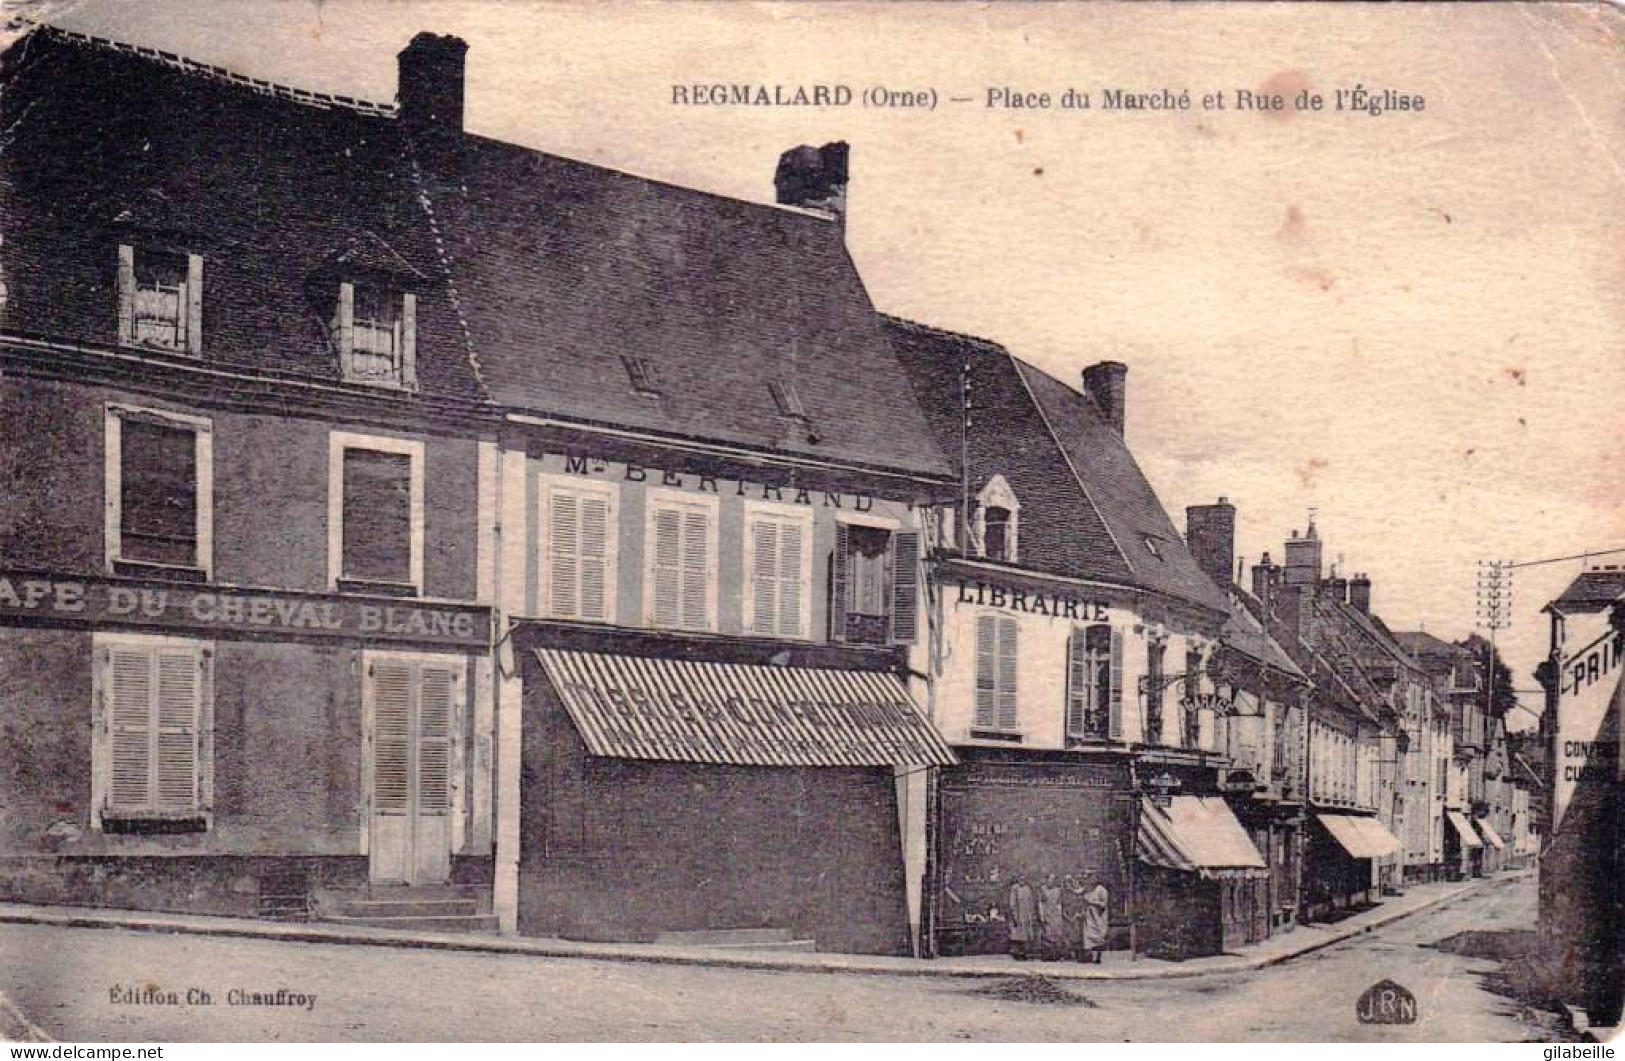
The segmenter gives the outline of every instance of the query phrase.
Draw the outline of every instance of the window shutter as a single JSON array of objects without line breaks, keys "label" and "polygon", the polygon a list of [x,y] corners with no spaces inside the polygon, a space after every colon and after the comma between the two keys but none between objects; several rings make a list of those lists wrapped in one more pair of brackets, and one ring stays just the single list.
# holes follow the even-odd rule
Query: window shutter
[{"label": "window shutter", "polygon": [[1080,631],[1074,630],[1068,639],[1067,652],[1066,700],[1066,736],[1083,736],[1085,732],[1084,711],[1088,690],[1088,677],[1085,659],[1088,638]]},{"label": "window shutter", "polygon": [[892,642],[911,645],[916,639],[919,583],[920,537],[917,532],[899,532],[893,535],[892,624]]},{"label": "window shutter", "polygon": [[702,509],[690,508],[682,512],[682,532],[681,625],[687,629],[702,630],[709,628],[708,602],[709,582],[709,513]]},{"label": "window shutter", "polygon": [[831,597],[829,607],[830,638],[838,641],[846,639],[846,613],[848,570],[850,547],[850,534],[848,525],[838,522],[835,529],[835,541],[831,559]]},{"label": "window shutter", "polygon": [[997,619],[993,616],[980,616],[977,620],[976,643],[976,682],[975,725],[984,728],[995,727],[997,719],[997,673]]},{"label": "window shutter", "polygon": [[198,806],[198,727],[201,685],[201,658],[196,651],[159,650],[156,654],[157,674],[155,764],[156,806],[162,809],[189,809]]},{"label": "window shutter", "polygon": [[417,378],[415,360],[416,332],[416,295],[409,292],[402,296],[402,312],[400,324],[401,338],[401,359],[402,385],[407,388],[416,388]]},{"label": "window shutter", "polygon": [[372,663],[374,768],[373,787],[373,810],[377,813],[405,814],[409,807],[409,783],[410,715],[412,684],[412,665],[403,661],[383,660]]},{"label": "window shutter", "polygon": [[120,244],[118,248],[118,309],[119,339],[121,343],[129,344],[135,341],[135,258],[133,246]]},{"label": "window shutter", "polygon": [[804,531],[800,522],[787,521],[779,525],[778,604],[777,632],[780,636],[799,637],[805,633],[802,627]]},{"label": "window shutter", "polygon": [[561,618],[576,618],[582,613],[578,579],[581,563],[580,521],[579,498],[564,491],[551,491],[549,498],[549,607],[551,615]]},{"label": "window shutter", "polygon": [[1123,636],[1119,629],[1112,627],[1111,634],[1109,691],[1109,733],[1112,740],[1121,740],[1123,736]]},{"label": "window shutter", "polygon": [[998,621],[998,705],[997,725],[999,729],[1008,732],[1015,732],[1018,728],[1017,681],[1017,648],[1018,624],[1013,618],[1001,617]]},{"label": "window shutter", "polygon": [[771,635],[778,632],[779,524],[771,518],[759,518],[753,521],[750,529],[752,554],[750,567],[747,571],[747,598],[751,603],[751,630],[756,633]]},{"label": "window shutter", "polygon": [[580,618],[607,621],[610,611],[610,603],[608,599],[608,557],[610,526],[608,498],[585,494],[579,500],[581,518],[579,538],[580,560]]},{"label": "window shutter", "polygon": [[341,281],[335,321],[334,330],[344,374],[348,376],[352,370],[351,361],[354,343],[353,319],[354,313],[354,284]]},{"label": "window shutter", "polygon": [[153,710],[153,659],[150,651],[115,647],[109,651],[108,670],[110,691],[108,712],[111,747],[109,802],[112,809],[149,810],[153,805],[153,766],[151,753]]},{"label": "window shutter", "polygon": [[653,558],[653,620],[655,625],[663,627],[676,627],[681,617],[681,514],[673,508],[658,508],[653,511],[654,529]]},{"label": "window shutter", "polygon": [[439,814],[449,813],[451,806],[451,747],[461,682],[459,669],[426,663],[421,666],[419,690],[418,790],[417,807],[420,812]]},{"label": "window shutter", "polygon": [[201,354],[203,289],[203,257],[198,254],[188,254],[188,274],[186,308],[186,338],[185,343],[187,351],[195,356]]}]

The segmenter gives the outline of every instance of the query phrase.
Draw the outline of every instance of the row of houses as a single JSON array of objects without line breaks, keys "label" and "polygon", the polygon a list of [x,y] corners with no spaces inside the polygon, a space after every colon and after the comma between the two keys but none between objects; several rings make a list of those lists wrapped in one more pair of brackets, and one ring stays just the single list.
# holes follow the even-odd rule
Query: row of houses
[{"label": "row of houses", "polygon": [[1006,951],[1028,888],[1105,888],[1109,947],[1178,958],[1236,948],[1426,879],[1498,869],[1524,855],[1529,816],[1481,682],[1488,655],[1423,634],[1393,634],[1371,609],[1371,581],[1327,570],[1314,522],[1241,577],[1229,502],[1192,507],[1176,528],[1126,443],[1127,366],[1104,360],[1059,380],[994,342],[879,313],[846,247],[847,145],[793,148],[777,161],[774,204],[732,200],[495,141],[463,128],[464,42],[421,33],[399,54],[398,104],[382,105],[279,86],[157,51],[40,26],[0,56],[0,411],[0,464],[11,491],[0,520],[0,891],[6,900],[491,929],[592,940],[806,939],[827,950],[938,955]]}]

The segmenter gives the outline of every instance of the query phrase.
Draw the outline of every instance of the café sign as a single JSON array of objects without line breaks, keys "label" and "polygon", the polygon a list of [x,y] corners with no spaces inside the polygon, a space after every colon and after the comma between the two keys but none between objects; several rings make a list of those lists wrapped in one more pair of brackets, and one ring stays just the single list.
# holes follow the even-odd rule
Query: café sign
[{"label": "caf\u00e9 sign", "polygon": [[0,622],[15,620],[57,621],[68,624],[148,627],[214,636],[274,636],[408,642],[471,649],[486,648],[489,637],[489,610],[478,606],[334,595],[317,595],[104,578],[64,578],[50,575],[0,570]]}]

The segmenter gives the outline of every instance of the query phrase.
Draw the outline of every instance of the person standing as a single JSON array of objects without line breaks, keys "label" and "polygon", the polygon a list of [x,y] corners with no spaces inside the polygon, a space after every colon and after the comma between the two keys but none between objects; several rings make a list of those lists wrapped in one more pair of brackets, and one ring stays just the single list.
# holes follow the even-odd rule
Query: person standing
[{"label": "person standing", "polygon": [[1040,933],[1040,957],[1046,961],[1058,960],[1064,955],[1066,932],[1063,914],[1063,901],[1062,892],[1054,873],[1046,874],[1038,891],[1037,910]]},{"label": "person standing", "polygon": [[1033,888],[1019,873],[1014,879],[1008,893],[1009,921],[1009,946],[1011,956],[1018,961],[1026,961],[1030,957],[1032,945],[1035,941],[1038,933],[1037,916],[1037,897]]},{"label": "person standing", "polygon": [[1098,964],[1102,959],[1102,954],[1107,942],[1109,930],[1109,914],[1110,892],[1097,876],[1092,886],[1082,895],[1082,960]]}]

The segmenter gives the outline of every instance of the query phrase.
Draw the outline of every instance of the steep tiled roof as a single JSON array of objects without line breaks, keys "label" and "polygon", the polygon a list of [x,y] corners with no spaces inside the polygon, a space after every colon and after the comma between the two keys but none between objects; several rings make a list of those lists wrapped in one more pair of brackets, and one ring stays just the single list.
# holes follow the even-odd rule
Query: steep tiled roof
[{"label": "steep tiled roof", "polygon": [[0,129],[0,192],[8,291],[3,327],[10,332],[96,346],[117,342],[115,244],[125,242],[172,247],[203,255],[203,360],[275,376],[341,378],[328,332],[341,271],[384,271],[417,295],[417,377],[423,395],[482,403],[486,398],[457,321],[427,218],[413,186],[406,151],[392,108],[276,86],[165,53],[39,27],[21,38],[0,57]]},{"label": "steep tiled roof", "polygon": [[1250,605],[1254,603],[1246,593],[1238,587],[1231,587],[1233,607],[1222,629],[1220,640],[1222,644],[1266,666],[1271,667],[1289,676],[1306,680],[1305,674],[1269,632]]},{"label": "steep tiled roof", "polygon": [[1625,569],[1605,568],[1582,572],[1550,606],[1567,614],[1602,611],[1625,596]]},{"label": "steep tiled roof", "polygon": [[[841,225],[809,212],[741,201],[674,186],[472,135],[421,141],[417,159],[484,375],[498,403],[531,413],[948,479],[952,472],[936,446],[845,246]],[[768,383],[791,384],[806,410],[805,424],[781,413]],[[623,360],[647,357],[658,396],[636,393]]]},{"label": "steep tiled roof", "polygon": [[[1228,611],[1227,597],[1203,575],[1124,443],[1088,399],[990,341],[887,317],[894,346],[912,378],[919,403],[927,412],[940,449],[959,467],[973,495],[995,475],[1004,475],[1021,505],[1018,529],[1020,565],[1058,574],[1135,586],[1219,611]],[[962,378],[968,365],[971,397],[970,426],[966,430]],[[1155,539],[1157,555],[1143,543],[1148,534]]]},{"label": "steep tiled roof", "polygon": [[1403,631],[1394,633],[1394,638],[1409,655],[1419,658],[1426,656],[1453,657],[1471,655],[1470,649],[1448,642],[1424,631]]}]

